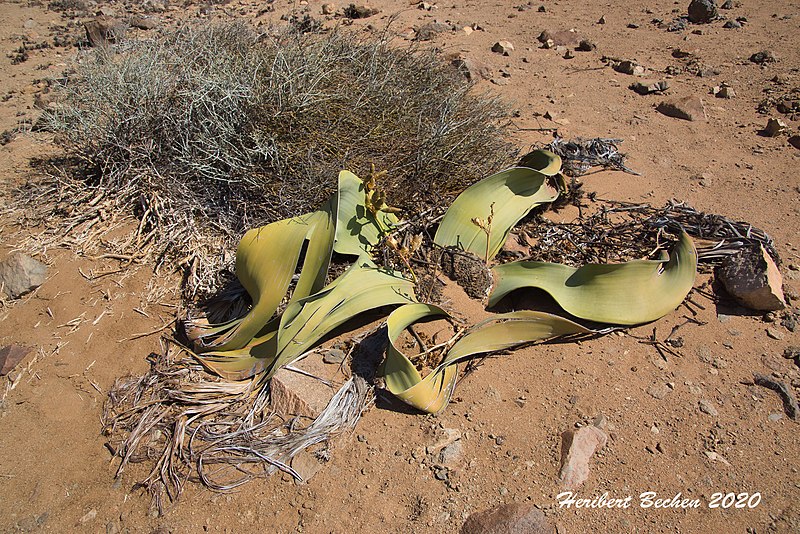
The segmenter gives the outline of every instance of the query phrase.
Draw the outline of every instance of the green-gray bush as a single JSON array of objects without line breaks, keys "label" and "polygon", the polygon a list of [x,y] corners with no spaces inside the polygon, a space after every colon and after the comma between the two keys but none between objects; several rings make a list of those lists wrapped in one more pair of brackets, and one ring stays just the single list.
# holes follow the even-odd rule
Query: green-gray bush
[{"label": "green-gray bush", "polygon": [[444,203],[470,183],[513,161],[516,151],[507,140],[506,108],[491,96],[476,94],[457,72],[432,51],[392,48],[386,37],[367,40],[339,31],[309,35],[285,30],[260,33],[242,23],[221,25],[188,25],[154,39],[130,41],[86,54],[60,83],[61,101],[47,120],[68,152],[86,162],[96,181],[89,183],[118,198],[119,204],[145,213],[148,203],[159,202],[159,224],[171,226],[166,238],[180,243],[183,233],[209,232],[234,240],[247,228],[315,209],[335,188],[337,172],[343,167],[364,174],[371,163],[390,172],[384,184],[392,203],[415,213],[431,205]]}]

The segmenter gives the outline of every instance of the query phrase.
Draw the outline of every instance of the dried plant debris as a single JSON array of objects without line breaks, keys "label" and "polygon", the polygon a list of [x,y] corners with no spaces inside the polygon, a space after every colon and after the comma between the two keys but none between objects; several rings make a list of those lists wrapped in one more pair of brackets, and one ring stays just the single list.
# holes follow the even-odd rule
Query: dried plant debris
[{"label": "dried plant debris", "polygon": [[[345,380],[322,413],[310,423],[293,419],[285,421],[273,413],[269,404],[269,387],[257,380],[230,382],[214,377],[172,342],[167,342],[161,355],[151,354],[149,372],[140,377],[128,377],[117,380],[104,406],[103,423],[109,450],[121,460],[115,476],[121,476],[129,463],[152,462],[152,469],[146,479],[138,483],[151,493],[153,507],[161,513],[166,502],[175,500],[180,494],[186,481],[201,482],[208,487],[220,491],[234,489],[250,480],[281,471],[300,481],[303,475],[290,466],[292,458],[302,451],[325,444],[334,436],[354,429],[364,411],[374,402],[373,381],[377,365],[376,356],[381,354],[385,346],[385,331],[377,330],[363,335],[354,341],[352,375]],[[326,462],[330,454],[325,447],[316,453]]]},{"label": "dried plant debris", "polygon": [[538,260],[577,266],[589,263],[609,263],[649,257],[657,250],[661,249],[667,236],[665,229],[680,227],[697,240],[698,260],[708,267],[719,264],[727,257],[741,249],[761,245],[779,263],[779,258],[772,239],[769,235],[745,222],[734,221],[721,215],[702,213],[683,203],[672,201],[660,209],[646,204],[635,204],[597,199],[589,195],[590,203],[581,206],[581,215],[573,223],[555,223],[540,215],[522,226],[532,246],[531,257]]},{"label": "dried plant debris", "polygon": [[579,176],[587,173],[590,168],[597,166],[619,170],[635,175],[640,174],[625,165],[625,153],[619,152],[617,144],[623,141],[619,139],[601,138],[586,139],[578,138],[571,140],[556,137],[551,143],[543,147],[560,156],[563,162],[563,172],[570,176]]},{"label": "dried plant debris", "polygon": [[323,33],[302,33],[311,28],[254,29],[243,23],[213,25],[189,24],[171,32],[86,51],[54,90],[57,105],[46,111],[46,122],[70,158],[46,162],[47,176],[29,182],[17,197],[26,210],[23,225],[47,224],[53,244],[62,244],[65,235],[89,250],[104,226],[132,220],[138,224],[135,237],[111,242],[109,253],[153,257],[159,265],[181,265],[189,294],[206,294],[220,286],[216,275],[226,264],[219,250],[233,250],[244,230],[315,209],[319,200],[335,190],[337,172],[343,168],[366,171],[371,163],[390,172],[384,184],[390,197],[409,216],[452,199],[460,190],[492,171],[513,163],[518,151],[508,140],[508,109],[495,97],[473,91],[459,73],[433,51],[414,45],[401,49],[388,45],[390,36],[356,37],[343,30]]}]

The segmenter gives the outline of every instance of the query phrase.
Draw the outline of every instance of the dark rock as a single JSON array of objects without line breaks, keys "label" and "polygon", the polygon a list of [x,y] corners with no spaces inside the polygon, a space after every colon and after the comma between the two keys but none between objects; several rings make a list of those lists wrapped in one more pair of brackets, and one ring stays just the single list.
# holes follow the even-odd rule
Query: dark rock
[{"label": "dark rock", "polygon": [[734,5],[733,1],[731,0],[727,0],[719,7],[722,9],[728,10],[733,9]]},{"label": "dark rock", "polygon": [[584,39],[579,42],[577,49],[579,51],[584,51],[586,52],[595,50],[597,47],[595,43],[587,39]]},{"label": "dark rock", "polygon": [[723,26],[723,28],[728,29],[738,29],[742,27],[742,25],[739,21],[733,20],[728,20]]},{"label": "dark rock", "polygon": [[484,511],[471,514],[461,528],[461,534],[553,534],[555,530],[543,513],[532,504],[522,504],[515,503],[503,505]]},{"label": "dark rock", "polygon": [[614,63],[613,67],[615,71],[625,74],[640,76],[644,74],[645,70],[643,66],[639,65],[633,61],[625,60]]},{"label": "dark rock", "polygon": [[736,254],[728,257],[722,265],[716,270],[716,276],[727,292],[739,302],[751,309],[767,311],[783,309],[786,305],[782,289],[782,277],[775,263],[762,246],[757,249],[743,249]]},{"label": "dark rock", "polygon": [[800,358],[800,346],[790,346],[783,350],[783,357],[787,359],[796,359]]},{"label": "dark rock", "polygon": [[[490,271],[487,267],[485,261],[470,253],[451,251],[445,251],[442,255],[442,269],[444,274],[459,284],[471,298],[482,299],[486,297],[493,283],[493,279]],[[506,80],[504,77],[499,80]]]},{"label": "dark rock", "polygon": [[788,143],[795,148],[800,149],[800,135],[793,135],[788,138]]},{"label": "dark rock", "polygon": [[656,108],[659,112],[667,116],[692,121],[707,121],[704,107],[701,99],[695,96],[684,96],[686,97],[675,98],[663,101]]},{"label": "dark rock", "polygon": [[631,85],[630,88],[639,94],[644,95],[654,93],[661,93],[669,88],[668,81],[656,81],[650,80],[648,81],[643,81],[637,82]]},{"label": "dark rock", "polygon": [[773,53],[768,50],[764,50],[755,53],[751,55],[749,59],[750,61],[759,65],[764,65],[774,63],[776,59]]},{"label": "dark rock", "polygon": [[668,32],[675,32],[682,31],[686,29],[688,23],[688,19],[684,17],[680,17],[675,19],[668,24],[666,28]]},{"label": "dark rock", "polygon": [[780,119],[770,118],[761,133],[766,136],[770,137],[774,137],[779,135],[785,132],[787,128],[786,123]]},{"label": "dark rock", "polygon": [[589,478],[589,460],[596,450],[602,449],[605,445],[608,438],[605,432],[594,426],[587,426],[576,430],[567,431],[562,434],[562,454],[560,476],[560,481],[565,489],[575,489],[581,485]]},{"label": "dark rock", "polygon": [[121,22],[106,16],[100,16],[93,20],[85,23],[84,26],[89,44],[93,47],[107,46],[109,43],[117,43],[124,35],[127,27]]},{"label": "dark rock", "polygon": [[419,28],[416,33],[415,40],[420,41],[428,41],[433,39],[437,35],[441,33],[452,31],[453,27],[448,24],[436,22],[433,22],[426,24]]},{"label": "dark rock", "polygon": [[365,5],[361,5],[349,4],[343,11],[344,16],[350,19],[360,19],[367,18],[379,13],[379,10]]},{"label": "dark rock", "polygon": [[717,6],[713,0],[692,0],[689,5],[688,10],[688,17],[691,22],[696,23],[708,23],[716,19],[718,15]]},{"label": "dark rock", "polygon": [[47,265],[24,254],[17,253],[10,256],[0,264],[0,285],[8,296],[12,298],[17,298],[37,288],[45,281],[47,273]]},{"label": "dark rock", "polygon": [[15,368],[19,363],[31,350],[30,348],[13,344],[0,348],[0,376],[5,376]]},{"label": "dark rock", "polygon": [[600,24],[606,24],[606,18],[603,14],[603,16],[601,16],[597,23]]}]

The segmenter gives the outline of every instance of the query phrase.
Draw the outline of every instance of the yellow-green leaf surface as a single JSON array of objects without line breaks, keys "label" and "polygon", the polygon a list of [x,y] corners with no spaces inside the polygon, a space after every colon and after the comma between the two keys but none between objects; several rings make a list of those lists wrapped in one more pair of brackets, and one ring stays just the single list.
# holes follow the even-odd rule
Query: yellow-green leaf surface
[{"label": "yellow-green leaf surface", "polygon": [[368,256],[371,250],[380,240],[384,234],[395,226],[398,222],[396,215],[380,211],[375,217],[365,206],[365,187],[360,178],[348,171],[341,171],[339,175],[339,209],[337,217],[336,242],[334,248],[337,253],[341,254],[359,256]]},{"label": "yellow-green leaf surface", "polygon": [[493,305],[513,290],[524,287],[538,288],[548,292],[564,310],[577,317],[598,322],[628,325],[650,322],[667,314],[679,306],[692,287],[696,276],[697,254],[692,239],[683,231],[678,242],[674,248],[668,261],[638,260],[619,264],[597,265],[587,265],[577,269],[564,265],[539,262],[517,262],[496,266],[493,270],[496,285],[489,299],[489,307]]},{"label": "yellow-green leaf surface", "polygon": [[558,196],[559,190],[550,184],[546,175],[536,170],[525,167],[514,167],[486,178],[471,186],[459,195],[447,211],[435,235],[434,242],[438,245],[444,247],[452,246],[461,248],[483,258],[487,252],[487,233],[473,222],[473,218],[488,221],[493,210],[487,260],[493,258],[501,248],[506,239],[511,228],[535,206],[554,201]]},{"label": "yellow-green leaf surface", "polygon": [[438,366],[424,378],[420,376],[414,365],[396,346],[395,342],[405,328],[421,320],[449,315],[437,306],[425,304],[410,304],[394,310],[387,320],[389,342],[384,370],[384,376],[388,390],[404,402],[424,412],[435,413],[441,411],[448,403],[456,384],[458,362],[479,354],[508,349],[524,344],[567,335],[592,333],[592,331],[572,321],[543,312],[523,311],[498,315],[475,326],[452,346]]},{"label": "yellow-green leaf surface", "polygon": [[290,304],[317,292],[322,288],[328,271],[332,252],[365,257],[379,241],[384,231],[398,222],[393,214],[378,213],[377,220],[365,207],[364,185],[358,177],[346,170],[339,174],[337,193],[316,212],[290,219],[282,220],[247,232],[237,248],[236,265],[237,276],[254,303],[246,316],[223,325],[200,326],[203,350],[224,351],[245,348],[273,316],[287,292],[304,243],[308,243],[299,279],[293,292]]},{"label": "yellow-green leaf surface", "polygon": [[556,154],[547,150],[534,150],[523,157],[520,162],[520,166],[534,169],[548,176],[554,176],[560,172],[562,164],[562,159]]},{"label": "yellow-green leaf surface", "polygon": [[381,307],[414,302],[413,282],[393,272],[375,267],[366,263],[357,263],[320,292],[290,304],[278,320],[271,321],[247,346],[237,350],[207,352],[197,356],[204,364],[218,374],[230,380],[241,380],[265,371],[269,377],[280,368],[294,361],[339,326],[364,312]]},{"label": "yellow-green leaf surface", "polygon": [[420,376],[413,363],[396,347],[395,342],[402,332],[409,326],[424,319],[449,315],[444,310],[436,306],[427,304],[407,304],[392,312],[387,319],[387,326],[389,342],[385,363],[383,369],[387,389],[404,402],[424,412],[436,413],[445,407],[452,393],[457,375],[457,365],[446,366],[427,375],[424,379]]},{"label": "yellow-green leaf surface", "polygon": [[278,221],[261,228],[249,230],[243,237],[237,250],[236,265],[237,277],[252,299],[253,304],[247,315],[235,324],[230,330],[208,345],[216,350],[229,350],[244,347],[272,317],[276,311],[288,288],[295,270],[305,238],[311,228],[308,221],[313,217],[308,215],[301,217]]}]

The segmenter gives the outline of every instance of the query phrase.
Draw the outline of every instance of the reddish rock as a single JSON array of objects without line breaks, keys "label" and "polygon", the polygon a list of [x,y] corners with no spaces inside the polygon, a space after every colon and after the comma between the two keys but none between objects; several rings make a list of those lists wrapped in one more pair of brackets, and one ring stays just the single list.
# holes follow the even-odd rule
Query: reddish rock
[{"label": "reddish rock", "polygon": [[706,121],[707,119],[704,106],[701,99],[695,96],[686,96],[662,101],[657,107],[657,111],[667,116],[692,121]]},{"label": "reddish rock", "polygon": [[730,257],[717,269],[716,276],[729,294],[746,307],[757,310],[770,311],[783,309],[786,305],[782,288],[783,282],[782,277],[775,263],[763,247],[759,246],[757,250],[745,249]]},{"label": "reddish rock", "polygon": [[562,457],[560,475],[560,480],[565,489],[576,489],[588,479],[589,473],[589,460],[596,450],[602,449],[608,439],[606,433],[594,426],[588,426],[575,430],[566,431],[562,435]]},{"label": "reddish rock", "polygon": [[325,384],[319,379],[330,380],[337,372],[337,367],[324,365],[319,355],[313,355],[291,365],[313,376],[309,376],[284,368],[279,370],[273,377],[270,384],[270,393],[272,408],[280,415],[287,418],[295,416],[300,416],[314,419],[323,411],[335,393],[335,389]]},{"label": "reddish rock", "polygon": [[471,514],[461,528],[461,534],[553,534],[555,530],[543,513],[531,504],[522,504],[514,503],[499,506],[488,510]]},{"label": "reddish rock", "polygon": [[31,350],[30,348],[17,345],[10,345],[0,348],[0,376],[5,376],[15,368],[19,363]]},{"label": "reddish rock", "polygon": [[115,43],[123,37],[125,32],[125,24],[106,16],[100,16],[95,19],[84,23],[87,38],[91,46],[95,47],[104,46],[110,43]]}]

